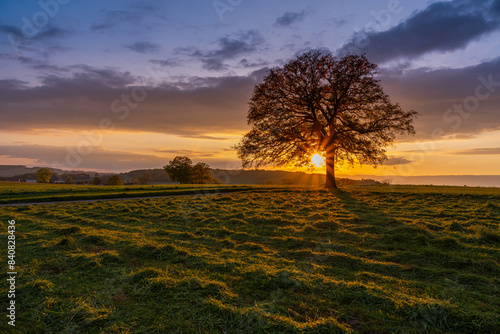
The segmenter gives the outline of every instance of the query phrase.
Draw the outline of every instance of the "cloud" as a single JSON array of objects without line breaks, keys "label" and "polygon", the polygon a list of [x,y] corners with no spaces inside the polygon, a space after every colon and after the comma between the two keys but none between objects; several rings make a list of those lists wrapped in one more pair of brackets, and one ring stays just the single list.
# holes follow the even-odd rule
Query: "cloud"
[{"label": "cloud", "polygon": [[[100,147],[86,147],[81,149],[91,153],[84,155],[80,155],[80,160],[76,160],[75,155],[75,148],[68,148],[61,146],[39,145],[2,145],[0,148],[0,155],[7,159],[12,158],[27,158],[36,160],[32,163],[58,168],[62,168],[66,169],[70,167],[87,170],[103,170],[116,172],[127,171],[135,169],[160,168],[166,164],[168,159],[154,155],[148,154],[140,154],[131,152],[107,150]],[[76,165],[72,165],[76,161],[80,162]],[[67,163],[68,158],[71,163]]]},{"label": "cloud", "polygon": [[0,25],[0,31],[9,34],[15,35],[16,38],[21,38],[24,40],[30,39],[33,40],[45,40],[63,37],[67,36],[71,31],[63,29],[49,24],[41,28],[38,28],[33,25],[32,29],[25,30],[31,34],[27,36],[21,29],[15,26],[7,25]]},{"label": "cloud", "polygon": [[137,23],[142,21],[143,17],[139,12],[128,10],[102,10],[102,15],[103,13],[104,18],[101,22],[92,24],[90,28],[94,31],[103,31],[111,29],[119,25],[124,24],[129,24],[133,22]]},{"label": "cloud", "polygon": [[159,44],[154,43],[146,41],[138,41],[134,43],[133,44],[124,46],[124,47],[132,50],[139,53],[143,53],[145,54],[150,53],[154,53],[160,51],[161,47]]},{"label": "cloud", "polygon": [[104,32],[115,28],[115,27],[127,25],[133,26],[135,32],[139,28],[145,30],[145,29],[149,30],[155,27],[155,23],[153,19],[157,21],[163,21],[168,20],[164,14],[166,10],[165,8],[166,4],[165,3],[151,0],[144,0],[141,2],[132,2],[126,5],[122,5],[120,10],[109,10],[105,9],[101,10],[102,18],[99,22],[93,23],[90,27],[91,30],[97,32]]},{"label": "cloud", "polygon": [[227,69],[225,61],[237,58],[237,57],[250,54],[256,52],[259,46],[263,44],[265,40],[261,33],[256,30],[249,30],[247,31],[241,31],[232,37],[226,36],[218,39],[219,48],[211,51],[203,51],[196,48],[183,48],[177,49],[177,53],[186,54],[202,61],[204,70],[219,71]]},{"label": "cloud", "polygon": [[306,11],[302,10],[301,12],[285,12],[282,16],[278,18],[274,24],[274,26],[279,27],[288,27],[303,20],[307,15]]},{"label": "cloud", "polygon": [[346,16],[348,17],[337,18],[333,18],[326,20],[326,23],[331,26],[334,26],[335,28],[339,28],[345,25],[351,21],[354,17],[355,16]]},{"label": "cloud", "polygon": [[206,152],[191,150],[179,149],[181,150],[161,149],[157,149],[153,151],[156,153],[160,153],[167,154],[173,157],[178,156],[184,156],[200,158],[215,158],[223,156],[225,154],[227,154],[228,150],[224,150],[213,152]]},{"label": "cloud", "polygon": [[253,62],[248,60],[249,59],[244,58],[238,63],[244,68],[254,68],[258,67],[261,68],[268,65],[269,63],[266,61],[262,59],[259,59]]},{"label": "cloud", "polygon": [[0,115],[3,131],[28,131],[44,129],[97,130],[102,119],[110,119],[116,130],[172,134],[185,137],[216,140],[225,140],[224,136],[238,134],[247,130],[246,119],[249,99],[256,83],[262,78],[263,70],[254,72],[246,76],[234,76],[199,78],[200,77],[186,78],[181,81],[165,82],[159,86],[146,89],[140,85],[144,78],[136,77],[127,72],[121,72],[107,68],[98,68],[82,65],[67,67],[68,74],[52,74],[41,77],[41,84],[37,86],[28,86],[25,82],[14,80],[0,80]]},{"label": "cloud", "polygon": [[397,165],[402,165],[411,163],[412,161],[406,159],[402,157],[392,156],[391,156],[381,164],[390,166]]},{"label": "cloud", "polygon": [[[464,48],[471,42],[477,40],[481,37],[496,30],[500,27],[500,14],[498,1],[453,0],[445,2],[444,1],[433,3],[423,10],[416,12],[405,21],[385,31],[376,32],[372,31],[364,31],[353,36],[351,40],[339,50],[339,54],[354,53],[367,53],[367,58],[376,63],[381,63],[396,59],[413,59],[430,52],[446,52]],[[374,21],[374,25],[382,25],[382,23]]]},{"label": "cloud", "polygon": [[92,24],[91,26],[91,30],[96,31],[103,31],[111,29],[117,26],[122,24],[138,23],[142,21],[143,17],[139,11],[129,10],[107,10],[105,9],[101,11],[103,16],[103,20],[101,22]]},{"label": "cloud", "polygon": [[1,31],[7,34],[12,34],[21,37],[23,36],[23,33],[20,28],[16,27],[17,26],[5,25],[0,25],[0,31]]},{"label": "cloud", "polygon": [[3,79],[1,80],[0,81],[0,88],[4,89],[8,89],[19,90],[26,89],[28,86],[28,82],[22,81],[15,79]]},{"label": "cloud", "polygon": [[176,60],[164,59],[152,59],[148,61],[150,62],[150,63],[164,67],[176,67],[180,65],[180,62]]},{"label": "cloud", "polygon": [[478,148],[462,150],[455,151],[449,152],[449,154],[456,155],[500,155],[500,148],[496,147],[498,148]]},{"label": "cloud", "polygon": [[[463,138],[472,137],[482,132],[500,130],[500,114],[497,109],[500,104],[500,57],[477,65],[461,68],[453,68],[432,69],[422,68],[405,70],[402,74],[392,73],[384,73],[379,77],[386,93],[393,99],[401,104],[404,109],[413,109],[421,113],[416,122],[416,133],[415,139],[439,139],[450,136]],[[404,137],[410,140],[414,137]]]},{"label": "cloud", "polygon": [[39,32],[35,37],[36,38],[40,40],[51,39],[64,37],[68,35],[69,31],[56,27],[52,26],[48,26],[47,28]]},{"label": "cloud", "polygon": [[52,55],[70,50],[71,49],[63,45],[61,39],[73,33],[73,29],[65,29],[48,24],[40,28],[34,26],[29,28],[23,27],[24,31],[14,26],[4,25],[0,25],[0,32],[5,32],[9,40],[9,44],[11,53],[8,57],[4,54],[0,54],[0,58],[14,60],[23,63],[40,63],[44,62]]}]

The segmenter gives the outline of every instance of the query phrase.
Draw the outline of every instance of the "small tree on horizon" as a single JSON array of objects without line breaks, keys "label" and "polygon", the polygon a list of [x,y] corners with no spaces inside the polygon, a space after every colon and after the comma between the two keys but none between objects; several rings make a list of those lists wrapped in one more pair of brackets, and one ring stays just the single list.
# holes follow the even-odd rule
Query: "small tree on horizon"
[{"label": "small tree on horizon", "polygon": [[318,52],[309,52],[300,56],[281,67],[271,69],[262,83],[256,85],[250,103],[248,123],[252,128],[235,148],[245,167],[272,165],[280,166],[291,164],[298,166],[311,166],[311,157],[315,154],[326,156],[326,188],[337,188],[335,177],[335,166],[341,163],[365,163],[375,165],[386,160],[385,147],[392,144],[397,134],[414,134],[413,120],[417,113],[413,110],[405,111],[397,104],[392,103],[376,78],[377,73],[375,64],[369,62],[365,56],[351,55],[338,59],[329,54],[325,55]]},{"label": "small tree on horizon", "polygon": [[208,184],[215,183],[215,180],[211,172],[210,167],[209,165],[205,163],[200,162],[193,166],[192,171],[192,182],[195,184]]},{"label": "small tree on horizon", "polygon": [[36,173],[36,182],[39,183],[49,183],[53,174],[51,170],[47,168],[40,168]]},{"label": "small tree on horizon", "polygon": [[119,175],[114,175],[110,177],[107,184],[110,185],[115,186],[122,185],[125,183]]},{"label": "small tree on horizon", "polygon": [[176,156],[173,161],[169,161],[168,165],[164,166],[164,169],[169,176],[172,181],[177,182],[181,184],[186,184],[191,182],[192,178],[192,162],[190,158],[185,156]]}]

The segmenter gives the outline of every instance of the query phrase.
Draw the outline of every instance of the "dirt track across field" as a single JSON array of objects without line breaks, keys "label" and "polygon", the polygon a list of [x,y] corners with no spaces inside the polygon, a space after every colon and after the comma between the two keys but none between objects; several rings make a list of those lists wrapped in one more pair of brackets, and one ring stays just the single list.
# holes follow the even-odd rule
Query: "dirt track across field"
[{"label": "dirt track across field", "polygon": [[157,196],[137,197],[112,198],[91,199],[71,200],[60,201],[40,202],[18,203],[0,204],[0,206],[12,206],[35,205],[50,204],[67,203],[71,203],[92,202],[107,201],[130,200],[146,199],[159,198],[176,197],[195,196],[201,196],[222,194],[229,193],[234,193],[234,191],[230,192],[231,191],[225,192],[221,191],[221,192],[210,193],[200,194],[183,194],[161,195]]}]

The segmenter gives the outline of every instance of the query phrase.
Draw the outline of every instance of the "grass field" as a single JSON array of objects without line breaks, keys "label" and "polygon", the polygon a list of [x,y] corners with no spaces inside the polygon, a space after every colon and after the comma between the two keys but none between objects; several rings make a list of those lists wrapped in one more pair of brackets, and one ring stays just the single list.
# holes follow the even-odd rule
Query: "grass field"
[{"label": "grass field", "polygon": [[162,185],[142,185],[120,186],[104,186],[49,184],[9,182],[0,181],[0,204],[39,202],[66,201],[77,200],[117,198],[159,196],[195,194],[204,194],[222,192],[229,192],[242,191],[256,189],[272,189],[272,186],[242,185],[174,185],[170,184]]},{"label": "grass field", "polygon": [[[497,333],[500,326],[500,248],[500,189],[441,187],[386,186],[348,188],[330,193],[321,189],[279,188],[216,195],[103,202],[37,205],[0,208],[2,235],[2,263],[6,263],[7,219],[16,219],[17,307],[16,329],[20,333],[480,333]],[[8,305],[6,281],[0,285],[0,305]],[[7,329],[5,306],[1,306],[0,333]]]}]

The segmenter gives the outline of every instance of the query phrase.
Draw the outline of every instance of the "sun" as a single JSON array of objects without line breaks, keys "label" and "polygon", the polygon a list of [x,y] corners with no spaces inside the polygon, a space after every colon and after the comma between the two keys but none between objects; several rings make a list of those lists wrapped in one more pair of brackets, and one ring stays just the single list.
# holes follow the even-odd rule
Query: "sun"
[{"label": "sun", "polygon": [[317,167],[323,167],[325,165],[325,161],[324,157],[323,157],[319,154],[314,154],[311,158],[311,162]]}]

